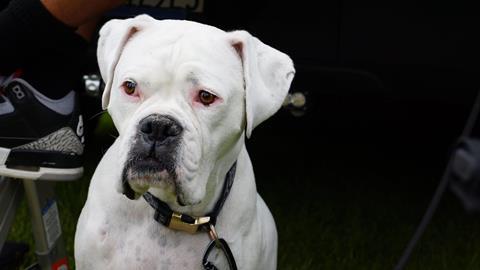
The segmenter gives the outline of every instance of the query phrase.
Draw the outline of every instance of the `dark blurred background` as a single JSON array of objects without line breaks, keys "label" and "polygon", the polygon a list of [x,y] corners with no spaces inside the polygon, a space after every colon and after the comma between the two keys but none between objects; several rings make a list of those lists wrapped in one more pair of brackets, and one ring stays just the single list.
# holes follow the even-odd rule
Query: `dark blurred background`
[{"label": "dark blurred background", "polygon": [[[308,1],[205,1],[204,22],[227,30],[246,29],[266,43],[290,55],[294,61],[297,72],[291,90],[304,92],[307,96],[307,111],[303,117],[295,117],[284,110],[255,130],[248,144],[256,173],[260,194],[264,196],[276,219],[280,237],[279,269],[392,269],[418,224],[440,179],[455,139],[460,135],[480,86],[479,65],[480,60],[479,17],[472,1],[356,1],[342,0]],[[447,193],[431,225],[415,251],[408,269],[480,269],[480,221],[477,215],[466,214],[458,201],[451,193]]]}]

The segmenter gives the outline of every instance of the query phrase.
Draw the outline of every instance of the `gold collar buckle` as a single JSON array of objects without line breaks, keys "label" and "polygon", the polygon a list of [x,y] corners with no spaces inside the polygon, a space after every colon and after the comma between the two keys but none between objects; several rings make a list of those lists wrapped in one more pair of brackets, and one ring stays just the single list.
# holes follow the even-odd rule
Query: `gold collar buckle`
[{"label": "gold collar buckle", "polygon": [[194,223],[189,223],[182,221],[182,214],[177,213],[173,212],[171,218],[170,222],[168,227],[172,229],[187,232],[191,234],[193,234],[197,232],[199,227],[210,222],[210,217],[196,217]]}]

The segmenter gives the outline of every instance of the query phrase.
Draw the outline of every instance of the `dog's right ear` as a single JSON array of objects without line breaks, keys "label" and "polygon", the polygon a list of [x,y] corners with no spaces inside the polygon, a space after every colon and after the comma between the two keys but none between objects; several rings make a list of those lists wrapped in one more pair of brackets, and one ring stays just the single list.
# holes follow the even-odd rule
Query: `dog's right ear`
[{"label": "dog's right ear", "polygon": [[139,15],[138,17],[122,20],[115,19],[109,21],[101,28],[98,42],[97,55],[100,72],[105,84],[105,86],[102,98],[102,109],[107,109],[109,103],[111,90],[115,69],[124,48],[129,39],[138,32],[145,28],[148,25],[155,20],[151,17],[147,15]]},{"label": "dog's right ear", "polygon": [[245,132],[249,139],[254,128],[267,119],[280,109],[289,89],[295,73],[295,69],[291,58],[287,55],[265,44],[249,33],[243,30],[228,32],[230,43],[234,48],[242,62],[244,77],[245,95],[246,127]]}]

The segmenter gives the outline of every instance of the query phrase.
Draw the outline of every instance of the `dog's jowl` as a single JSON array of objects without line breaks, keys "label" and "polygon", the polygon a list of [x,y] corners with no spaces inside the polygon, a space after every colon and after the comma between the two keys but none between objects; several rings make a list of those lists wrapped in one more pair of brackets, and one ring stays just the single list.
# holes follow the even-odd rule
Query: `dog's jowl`
[{"label": "dog's jowl", "polygon": [[[110,21],[101,28],[97,55],[101,73],[106,85],[102,99],[103,107],[108,110],[120,135],[102,159],[92,178],[86,203],[79,218],[75,239],[75,257],[77,269],[202,269],[214,266],[220,269],[276,269],[277,245],[277,234],[273,218],[265,203],[257,193],[252,166],[243,141],[251,135],[254,128],[275,113],[280,107],[287,93],[294,75],[293,63],[288,56],[270,47],[245,31],[226,32],[211,26],[188,21],[166,20],[158,21],[144,15],[130,19]],[[222,238],[225,249],[218,249],[211,242]],[[203,257],[208,246],[213,247],[208,256]]]}]

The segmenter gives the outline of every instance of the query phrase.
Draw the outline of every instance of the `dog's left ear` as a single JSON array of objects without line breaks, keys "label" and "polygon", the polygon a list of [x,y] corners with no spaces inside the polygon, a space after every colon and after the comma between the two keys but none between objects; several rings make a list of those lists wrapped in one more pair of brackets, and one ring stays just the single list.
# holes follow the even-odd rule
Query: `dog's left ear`
[{"label": "dog's left ear", "polygon": [[105,86],[102,98],[102,108],[107,109],[109,103],[110,95],[115,69],[124,48],[129,39],[148,25],[155,20],[147,15],[141,15],[133,18],[122,20],[116,19],[108,21],[101,29],[97,50],[97,55],[100,72],[105,83]]},{"label": "dog's left ear", "polygon": [[246,135],[249,139],[253,129],[261,123],[270,117],[279,110],[288,92],[295,73],[293,63],[289,56],[263,43],[258,39],[245,31],[235,31],[228,33],[230,42],[239,55],[242,61],[245,85],[246,123]]}]

